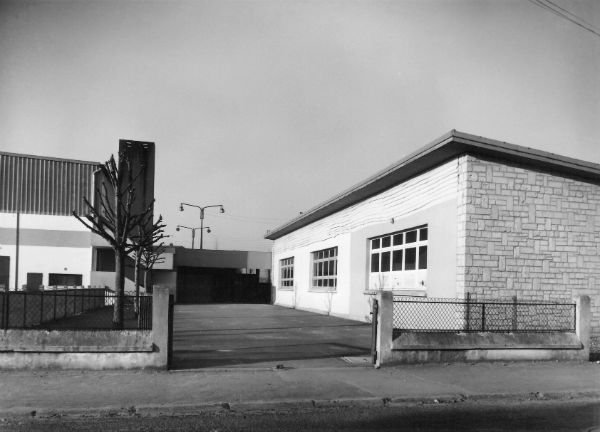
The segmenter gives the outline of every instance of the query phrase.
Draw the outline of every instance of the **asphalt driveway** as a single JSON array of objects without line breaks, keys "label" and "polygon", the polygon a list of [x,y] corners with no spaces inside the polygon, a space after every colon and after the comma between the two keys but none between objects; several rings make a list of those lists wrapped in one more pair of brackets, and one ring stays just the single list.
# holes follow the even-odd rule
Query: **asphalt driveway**
[{"label": "asphalt driveway", "polygon": [[369,324],[271,305],[259,304],[202,304],[200,305],[176,305],[174,313],[173,369],[185,369],[215,367],[251,367],[283,365],[285,367],[303,362],[302,364],[325,365],[343,362],[342,357],[366,356],[370,353],[371,335],[371,328]]}]

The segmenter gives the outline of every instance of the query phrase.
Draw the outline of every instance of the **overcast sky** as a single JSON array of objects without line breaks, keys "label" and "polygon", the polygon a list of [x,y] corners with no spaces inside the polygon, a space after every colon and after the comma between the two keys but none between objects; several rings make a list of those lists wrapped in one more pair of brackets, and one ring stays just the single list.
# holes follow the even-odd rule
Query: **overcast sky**
[{"label": "overcast sky", "polygon": [[[207,212],[206,223],[214,230],[205,237],[205,248],[270,250],[270,242],[262,238],[267,229],[275,227],[453,129],[600,163],[600,37],[528,1],[479,0],[349,1],[40,1],[0,1],[0,150],[102,162],[117,151],[119,138],[156,142],[156,211],[165,217],[173,243],[190,245],[190,232],[175,232],[176,224],[198,226],[198,211],[178,212],[179,201],[201,205],[224,204],[227,213]],[[557,4],[600,28],[600,1],[552,0]]]}]

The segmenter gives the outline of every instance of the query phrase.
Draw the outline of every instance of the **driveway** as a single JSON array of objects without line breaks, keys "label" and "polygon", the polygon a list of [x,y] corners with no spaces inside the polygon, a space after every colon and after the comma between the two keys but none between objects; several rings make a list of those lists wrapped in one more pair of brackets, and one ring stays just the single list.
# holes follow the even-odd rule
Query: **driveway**
[{"label": "driveway", "polygon": [[266,366],[271,367],[281,364],[287,366],[302,363],[322,366],[342,362],[341,357],[354,356],[365,356],[369,354],[371,341],[371,325],[364,323],[271,305],[259,304],[201,304],[199,305],[176,305],[174,313],[173,369],[184,369],[214,367],[253,367]]}]

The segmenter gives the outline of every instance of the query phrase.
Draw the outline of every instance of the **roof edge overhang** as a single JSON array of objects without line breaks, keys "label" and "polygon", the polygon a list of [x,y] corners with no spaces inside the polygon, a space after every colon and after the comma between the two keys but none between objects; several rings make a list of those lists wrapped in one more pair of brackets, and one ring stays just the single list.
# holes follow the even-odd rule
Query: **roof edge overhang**
[{"label": "roof edge overhang", "polygon": [[418,150],[374,175],[311,209],[294,219],[268,233],[265,238],[271,240],[275,240],[296,230],[353,205],[462,155],[467,154],[493,159],[508,163],[522,165],[537,171],[550,172],[600,185],[600,165],[543,151],[452,130]]}]

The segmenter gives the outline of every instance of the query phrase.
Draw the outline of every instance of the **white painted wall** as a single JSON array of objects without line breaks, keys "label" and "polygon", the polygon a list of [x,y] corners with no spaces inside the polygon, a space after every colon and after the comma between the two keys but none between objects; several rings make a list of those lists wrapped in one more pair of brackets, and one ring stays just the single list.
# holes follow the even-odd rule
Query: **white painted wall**
[{"label": "white painted wall", "polygon": [[[428,267],[428,276],[424,294],[433,297],[453,297],[456,293],[456,249],[458,162],[453,160],[370,198],[275,240],[273,247],[273,283],[275,287],[275,304],[320,312],[365,321],[370,319],[370,297],[367,292],[369,271],[368,239],[425,224],[429,226]],[[311,292],[311,252],[334,246],[338,246],[338,274],[337,291],[333,294]],[[294,256],[294,290],[281,289],[279,277],[279,261]]]},{"label": "white painted wall", "polygon": [[[19,250],[19,261],[18,282],[20,287],[26,284],[28,272],[43,273],[43,284],[48,285],[48,273],[58,273],[81,274],[83,285],[90,285],[90,274],[92,259],[92,251],[89,232],[81,223],[71,216],[20,214],[20,222],[21,240]],[[16,249],[16,214],[6,213],[0,213],[0,255],[10,256],[10,276],[9,283],[10,289],[14,289],[15,285]],[[77,242],[77,246],[72,245]]]}]

